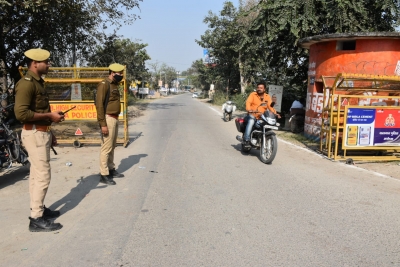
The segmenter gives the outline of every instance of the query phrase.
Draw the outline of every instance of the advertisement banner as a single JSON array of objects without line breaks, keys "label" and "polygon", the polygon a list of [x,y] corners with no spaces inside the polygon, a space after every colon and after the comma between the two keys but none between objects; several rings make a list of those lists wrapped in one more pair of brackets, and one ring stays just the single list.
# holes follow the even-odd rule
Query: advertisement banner
[{"label": "advertisement banner", "polygon": [[149,88],[139,88],[139,92],[138,90],[139,94],[149,94]]},{"label": "advertisement banner", "polygon": [[375,145],[384,146],[400,146],[400,109],[379,109],[376,111],[376,115],[375,130],[374,134],[375,138],[374,141]]},{"label": "advertisement banner", "polygon": [[344,130],[344,142],[343,146],[352,147],[381,146],[400,146],[400,109],[388,109],[378,108],[376,109],[372,108],[368,109],[364,108],[347,108],[346,126]]},{"label": "advertisement banner", "polygon": [[268,93],[270,96],[273,102],[275,103],[273,107],[277,112],[281,112],[281,107],[283,91],[283,86],[275,85],[269,85],[269,89]]}]

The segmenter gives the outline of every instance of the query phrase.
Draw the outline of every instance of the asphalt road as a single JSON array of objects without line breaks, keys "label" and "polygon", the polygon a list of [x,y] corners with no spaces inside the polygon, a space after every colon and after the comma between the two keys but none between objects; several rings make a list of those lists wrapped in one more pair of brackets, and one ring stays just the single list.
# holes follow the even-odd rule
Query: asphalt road
[{"label": "asphalt road", "polygon": [[[28,229],[29,203],[27,170],[22,167],[0,177],[0,266],[286,266],[400,266],[400,235],[399,231],[400,181],[330,161],[280,140],[276,160],[270,165],[265,165],[258,159],[258,150],[246,155],[241,153],[234,121],[223,122],[220,111],[185,94],[151,102],[143,116],[130,122],[130,134],[133,141],[127,148],[119,147],[115,150],[118,171],[125,174],[125,178],[116,178],[117,186],[107,186],[98,183],[98,147],[58,148],[59,155],[52,157],[52,181],[45,204],[50,208],[60,210],[63,215],[56,220],[65,226],[59,231],[47,233],[30,233]],[[65,162],[73,162],[71,167],[66,166]]]}]

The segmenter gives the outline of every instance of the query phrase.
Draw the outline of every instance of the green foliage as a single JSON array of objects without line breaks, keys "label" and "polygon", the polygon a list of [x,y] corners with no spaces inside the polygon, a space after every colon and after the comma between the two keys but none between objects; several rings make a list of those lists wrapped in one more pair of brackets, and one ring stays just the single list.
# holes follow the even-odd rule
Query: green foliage
[{"label": "green foliage", "polygon": [[102,30],[112,25],[118,28],[122,24],[130,24],[136,19],[136,15],[130,12],[137,7],[142,0],[105,1],[95,0],[32,0],[22,1],[0,0],[0,66],[4,65],[4,69],[0,71],[6,71],[14,81],[19,79],[18,67],[24,65],[23,58],[23,52],[32,48],[42,48],[51,51],[53,66],[72,66],[74,55],[82,62],[92,53],[92,48],[102,44],[105,40],[105,36],[101,34]]},{"label": "green foliage", "polygon": [[227,97],[227,94],[222,92],[223,91],[216,91],[216,93],[214,94],[212,102],[213,104],[222,106],[227,100],[230,100],[234,102],[238,110],[245,111],[246,109],[246,99],[247,101],[248,94],[241,94],[229,95],[229,97]]},{"label": "green foliage", "polygon": [[106,67],[115,62],[127,66],[127,81],[142,80],[149,80],[149,74],[145,66],[145,61],[149,60],[150,58],[145,49],[147,46],[147,44],[135,43],[128,39],[119,39],[114,35],[109,37],[109,38],[105,44],[101,46],[100,45],[96,46],[92,55],[88,59],[88,65],[95,67]]},{"label": "green foliage", "polygon": [[210,12],[204,20],[204,23],[208,24],[210,29],[203,34],[200,39],[195,41],[202,47],[210,49],[210,57],[215,59],[215,66],[209,64],[208,69],[202,68],[203,73],[208,75],[203,77],[206,83],[221,84],[221,89],[227,86],[232,87],[238,87],[240,78],[239,67],[239,63],[238,40],[240,39],[240,35],[238,31],[238,26],[235,20],[237,12],[232,2],[227,1],[224,5],[219,17],[218,16]]},{"label": "green foliage", "polygon": [[134,97],[132,94],[128,94],[128,106],[134,105],[137,101],[138,103],[138,98]]},{"label": "green foliage", "polygon": [[192,83],[193,84],[195,88],[197,88],[205,90],[209,90],[210,86],[210,84],[212,84],[214,80],[214,76],[212,71],[213,69],[204,65],[202,60],[198,60],[193,62],[191,67],[187,70],[190,75]]},{"label": "green foliage", "polygon": [[246,109],[246,102],[248,95],[246,94],[239,94],[232,96],[231,99],[235,104],[238,110],[245,111]]},{"label": "green foliage", "polygon": [[240,0],[240,8],[236,10],[231,2],[226,2],[218,16],[210,12],[204,21],[209,27],[197,42],[201,47],[209,49],[210,55],[214,58],[216,66],[206,68],[200,60],[191,65],[198,75],[198,82],[207,90],[212,82],[216,86],[216,90],[225,91],[227,86],[233,88],[239,85],[249,85],[262,79],[268,84],[282,85],[284,89],[282,108],[283,112],[288,111],[294,99],[306,95],[307,86],[308,50],[300,48],[297,43],[301,38],[330,33],[392,31],[399,25],[400,4],[398,0],[384,0],[380,1],[370,0],[357,1],[349,0],[271,0],[251,1]]},{"label": "green foliage", "polygon": [[226,94],[222,93],[221,91],[217,91],[214,95],[213,98],[212,103],[216,105],[221,105],[227,101]]}]

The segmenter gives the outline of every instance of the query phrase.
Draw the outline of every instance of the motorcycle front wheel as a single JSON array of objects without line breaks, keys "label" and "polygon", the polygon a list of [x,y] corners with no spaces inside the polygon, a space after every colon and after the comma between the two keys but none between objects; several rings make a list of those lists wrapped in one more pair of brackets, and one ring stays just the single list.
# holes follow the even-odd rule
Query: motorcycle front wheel
[{"label": "motorcycle front wheel", "polygon": [[232,117],[232,113],[230,113],[229,116],[229,121],[231,121]]},{"label": "motorcycle front wheel", "polygon": [[9,145],[10,155],[11,160],[18,160],[20,156],[20,153],[21,143],[19,135],[15,132],[12,132],[8,139],[11,141]]},{"label": "motorcycle front wheel", "polygon": [[263,163],[268,164],[272,163],[276,155],[278,146],[277,139],[275,135],[267,135],[269,136],[265,136],[265,144],[263,140],[261,141],[260,152],[260,159]]}]

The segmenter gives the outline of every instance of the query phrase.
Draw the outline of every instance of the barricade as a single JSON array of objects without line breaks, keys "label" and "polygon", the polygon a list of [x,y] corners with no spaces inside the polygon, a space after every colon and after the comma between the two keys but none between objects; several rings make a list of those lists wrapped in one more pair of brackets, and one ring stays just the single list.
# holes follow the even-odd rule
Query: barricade
[{"label": "barricade", "polygon": [[[109,69],[102,67],[95,68],[87,67],[83,68],[79,67],[55,67],[49,69],[48,74],[44,77],[45,83],[45,87],[49,95],[51,110],[60,110],[65,111],[76,105],[76,108],[65,114],[65,121],[51,127],[57,138],[58,143],[63,144],[70,144],[76,147],[86,144],[101,144],[101,134],[100,127],[97,121],[97,114],[94,102],[94,92],[97,88],[97,84],[109,76]],[[117,144],[127,146],[129,142],[128,119],[128,110],[126,76],[126,67],[123,72],[123,79],[119,86],[121,97],[121,112],[119,115],[120,127],[117,140]],[[20,67],[19,70],[21,77],[27,72],[27,68]]]},{"label": "barricade", "polygon": [[324,95],[323,102],[325,107],[321,116],[320,150],[330,158],[337,160],[351,160],[372,161],[382,160],[386,161],[391,160],[400,160],[400,76],[389,76],[339,73],[336,77],[322,77],[324,85]]}]

